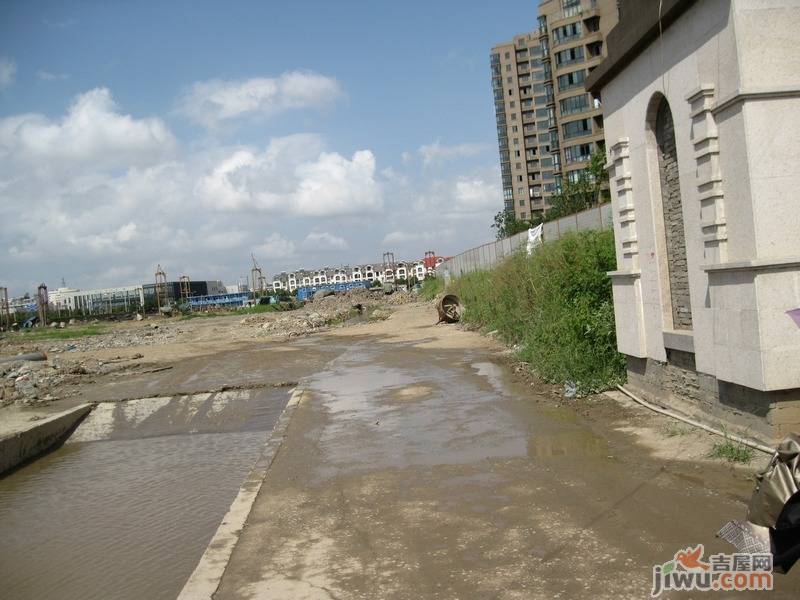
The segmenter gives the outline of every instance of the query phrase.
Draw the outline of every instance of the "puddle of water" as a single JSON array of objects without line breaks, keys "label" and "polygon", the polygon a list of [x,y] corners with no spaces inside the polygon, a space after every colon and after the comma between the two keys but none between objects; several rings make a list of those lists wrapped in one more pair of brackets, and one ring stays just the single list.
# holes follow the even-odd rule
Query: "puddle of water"
[{"label": "puddle of water", "polygon": [[[489,458],[508,458],[526,455],[527,432],[521,432],[509,413],[496,405],[504,400],[505,393],[501,379],[502,370],[492,363],[459,364],[455,367],[448,360],[423,362],[413,348],[356,345],[332,362],[327,370],[318,373],[308,381],[308,387],[324,404],[329,420],[320,438],[326,454],[325,469],[320,468],[320,477],[327,477],[346,470],[388,467],[402,468],[409,465],[462,464]],[[485,418],[487,409],[493,413],[493,419]],[[413,402],[397,400],[405,397],[414,398]]]},{"label": "puddle of water", "polygon": [[[80,439],[97,441],[72,442],[0,480],[0,578],[4,600],[40,598],[120,600],[174,599],[196,564],[263,447],[263,443],[288,398],[285,390],[268,389],[214,398],[215,394],[182,397],[172,400],[160,398],[143,399],[132,404],[102,405],[76,431]],[[189,433],[220,428],[224,433]]]}]

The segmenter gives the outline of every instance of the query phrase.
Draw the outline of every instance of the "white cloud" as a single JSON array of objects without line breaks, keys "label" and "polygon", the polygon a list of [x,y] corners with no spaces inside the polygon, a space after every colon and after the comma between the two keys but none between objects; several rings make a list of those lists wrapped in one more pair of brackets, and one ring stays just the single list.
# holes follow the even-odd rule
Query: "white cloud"
[{"label": "white cloud", "polygon": [[0,90],[1,90],[13,84],[17,68],[15,61],[8,57],[0,56]]},{"label": "white cloud", "polygon": [[202,243],[210,248],[217,250],[224,250],[243,247],[247,237],[246,232],[233,230],[224,231],[201,235]]},{"label": "white cloud", "polygon": [[430,189],[418,198],[414,205],[415,210],[428,213],[440,214],[451,217],[463,214],[488,213],[493,213],[502,208],[502,191],[499,174],[487,172],[486,176],[479,174],[468,177],[462,176],[454,180],[440,180],[433,183]]},{"label": "white cloud", "polygon": [[129,115],[120,114],[109,90],[105,88],[97,88],[76,97],[64,118],[57,122],[39,114],[32,113],[13,116],[0,119],[0,159],[11,159],[41,168],[70,167],[80,163],[90,163],[95,167],[115,168],[154,163],[174,151],[176,140],[164,122],[157,118],[136,119]]},{"label": "white cloud", "polygon": [[91,251],[96,253],[121,252],[124,245],[138,238],[137,225],[132,222],[128,222],[112,232],[99,234],[93,234],[82,236],[68,236],[67,240],[70,245],[82,248],[87,248]]},{"label": "white cloud", "polygon": [[214,129],[224,122],[245,117],[258,116],[272,116],[288,110],[305,108],[322,109],[328,107],[343,95],[340,84],[335,79],[308,71],[291,71],[274,78],[257,78],[229,81],[217,79],[195,83],[183,96],[179,104],[179,112],[188,118],[210,129]]},{"label": "white cloud", "polygon": [[311,232],[306,237],[303,243],[306,247],[316,250],[345,250],[349,248],[349,245],[345,239],[327,232]]},{"label": "white cloud", "polygon": [[36,74],[37,78],[43,81],[56,81],[65,80],[69,78],[69,74],[58,73],[54,73],[47,71],[43,70],[39,70]]},{"label": "white cloud", "polygon": [[294,243],[277,232],[273,232],[265,238],[264,243],[255,248],[255,253],[258,258],[263,256],[267,259],[285,259],[294,256],[296,248]]},{"label": "white cloud", "polygon": [[435,230],[417,230],[413,231],[397,230],[391,232],[384,236],[382,243],[385,245],[399,245],[404,247],[417,246],[422,243],[431,244],[451,239],[454,233],[454,229],[449,227]]},{"label": "white cloud", "polygon": [[378,211],[383,205],[380,187],[375,178],[375,158],[370,150],[356,151],[350,160],[337,153],[321,152],[322,142],[318,136],[301,134],[271,140],[264,152],[258,153],[249,148],[238,149],[220,161],[197,185],[196,193],[207,206],[222,210],[258,210],[271,213],[309,217],[326,217],[352,215]]},{"label": "white cloud", "polygon": [[435,142],[419,147],[418,152],[422,158],[424,165],[429,166],[460,158],[475,156],[491,147],[486,144],[474,143],[465,143],[454,145],[444,145],[438,138]]}]

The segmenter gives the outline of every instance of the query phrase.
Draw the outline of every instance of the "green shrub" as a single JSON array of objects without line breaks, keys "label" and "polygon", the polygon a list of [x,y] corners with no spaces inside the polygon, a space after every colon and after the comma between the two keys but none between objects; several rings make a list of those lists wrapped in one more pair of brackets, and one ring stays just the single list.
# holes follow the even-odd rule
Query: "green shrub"
[{"label": "green shrub", "polygon": [[466,322],[497,330],[505,341],[520,346],[519,357],[530,363],[541,378],[554,383],[575,382],[580,393],[588,393],[605,389],[624,380],[624,358],[616,351],[616,344],[611,284],[606,272],[616,269],[613,236],[611,231],[587,231],[567,235],[555,242],[546,244],[529,256],[523,252],[514,255],[491,271],[471,273],[456,280],[448,291],[459,295],[466,309],[463,317]]}]

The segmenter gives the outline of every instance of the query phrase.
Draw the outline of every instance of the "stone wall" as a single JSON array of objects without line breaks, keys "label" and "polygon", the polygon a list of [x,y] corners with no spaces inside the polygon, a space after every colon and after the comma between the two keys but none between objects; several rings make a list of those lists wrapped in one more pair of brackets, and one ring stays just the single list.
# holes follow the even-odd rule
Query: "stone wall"
[{"label": "stone wall", "polygon": [[759,439],[768,444],[776,442],[788,433],[795,431],[800,420],[800,389],[766,392],[718,380],[713,376],[695,371],[694,354],[675,350],[668,350],[666,362],[645,358],[626,357],[628,363],[626,388],[645,399],[714,426]]},{"label": "stone wall", "polygon": [[673,329],[692,330],[692,317],[689,292],[685,235],[679,179],[679,171],[672,114],[666,100],[662,99],[657,115],[656,130],[662,197],[672,311]]}]

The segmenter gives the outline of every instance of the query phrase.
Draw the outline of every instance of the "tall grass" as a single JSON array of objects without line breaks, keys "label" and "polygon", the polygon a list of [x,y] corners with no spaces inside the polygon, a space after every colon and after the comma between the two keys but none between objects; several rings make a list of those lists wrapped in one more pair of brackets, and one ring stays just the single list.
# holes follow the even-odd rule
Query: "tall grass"
[{"label": "tall grass", "polygon": [[467,322],[495,329],[508,342],[520,346],[519,357],[530,363],[541,378],[554,383],[575,382],[580,393],[588,393],[607,388],[623,380],[625,363],[616,346],[611,284],[606,272],[616,269],[613,236],[611,231],[587,231],[567,235],[559,240],[545,245],[529,256],[522,252],[509,258],[493,270],[473,273],[455,280],[448,290],[459,295],[466,309],[463,319]]},{"label": "tall grass", "polygon": [[421,292],[420,293],[423,299],[430,301],[436,298],[444,289],[444,285],[441,278],[433,277],[427,277],[422,284]]}]

